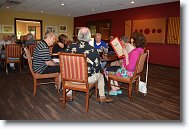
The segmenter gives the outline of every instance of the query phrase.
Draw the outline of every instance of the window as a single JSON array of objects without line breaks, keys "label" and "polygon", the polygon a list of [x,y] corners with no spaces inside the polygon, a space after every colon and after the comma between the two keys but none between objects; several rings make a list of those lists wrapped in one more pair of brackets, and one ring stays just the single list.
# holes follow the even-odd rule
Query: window
[{"label": "window", "polygon": [[95,37],[96,33],[101,33],[102,37],[102,41],[103,40],[107,42],[109,41],[109,38],[111,34],[111,20],[104,20],[102,21],[91,21],[87,23],[88,26],[91,32],[92,37]]}]

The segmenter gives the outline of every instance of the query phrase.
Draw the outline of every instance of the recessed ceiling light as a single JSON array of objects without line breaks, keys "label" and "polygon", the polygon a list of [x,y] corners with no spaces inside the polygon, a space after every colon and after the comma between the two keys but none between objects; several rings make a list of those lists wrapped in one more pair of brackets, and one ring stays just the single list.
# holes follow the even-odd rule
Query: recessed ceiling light
[{"label": "recessed ceiling light", "polygon": [[62,3],[61,3],[62,6],[66,4]]},{"label": "recessed ceiling light", "polygon": [[45,11],[40,11],[43,13]]},{"label": "recessed ceiling light", "polygon": [[136,2],[132,1],[131,0],[131,4],[134,4]]},{"label": "recessed ceiling light", "polygon": [[95,11],[95,9],[90,9],[93,11]]},{"label": "recessed ceiling light", "polygon": [[6,7],[9,8],[11,7]]}]

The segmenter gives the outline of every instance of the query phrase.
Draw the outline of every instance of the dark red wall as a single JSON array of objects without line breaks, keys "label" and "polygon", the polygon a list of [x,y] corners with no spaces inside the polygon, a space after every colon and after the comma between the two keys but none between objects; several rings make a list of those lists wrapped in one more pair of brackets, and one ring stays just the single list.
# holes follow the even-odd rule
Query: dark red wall
[{"label": "dark red wall", "polygon": [[[180,2],[172,2],[170,3],[160,4],[135,8],[128,9],[115,11],[97,14],[79,17],[75,17],[74,20],[74,27],[86,26],[87,22],[90,21],[100,20],[111,19],[111,35],[117,36],[119,37],[125,34],[125,20],[147,19],[152,18],[156,18],[180,16]],[[147,47],[150,51],[150,58],[149,62],[152,63],[165,65],[177,67],[180,67],[180,45],[174,45],[156,44],[148,43]]]}]

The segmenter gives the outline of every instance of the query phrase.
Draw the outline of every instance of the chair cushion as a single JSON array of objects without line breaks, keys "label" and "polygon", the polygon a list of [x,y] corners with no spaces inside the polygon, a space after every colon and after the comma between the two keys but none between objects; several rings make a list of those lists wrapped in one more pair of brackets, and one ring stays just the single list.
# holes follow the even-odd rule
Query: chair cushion
[{"label": "chair cushion", "polygon": [[130,80],[130,78],[125,78],[117,76],[113,74],[108,74],[108,78],[110,78],[117,81],[124,82],[129,82]]},{"label": "chair cushion", "polygon": [[60,76],[59,75],[59,73],[55,73],[43,74],[39,74],[35,73],[35,77],[38,79],[47,78],[52,78]]},{"label": "chair cushion", "polygon": [[[86,90],[86,86],[85,83],[78,83],[67,81],[66,80],[65,87],[68,89],[82,89],[79,91],[85,91]],[[93,87],[95,83],[90,83],[89,85],[89,89],[93,88]]]},{"label": "chair cushion", "polygon": [[14,58],[10,57],[7,59],[12,60],[19,60],[19,58]]}]

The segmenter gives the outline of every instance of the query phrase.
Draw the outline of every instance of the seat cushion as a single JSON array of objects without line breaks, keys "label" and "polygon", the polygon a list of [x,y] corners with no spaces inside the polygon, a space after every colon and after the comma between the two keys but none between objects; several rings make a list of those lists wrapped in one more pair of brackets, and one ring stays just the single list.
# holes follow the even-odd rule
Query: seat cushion
[{"label": "seat cushion", "polygon": [[[66,88],[74,90],[75,89],[79,90],[80,88],[80,91],[85,91],[86,90],[86,86],[85,83],[78,83],[74,82],[66,81],[65,86]],[[90,83],[89,85],[89,89],[93,88],[95,83]]]},{"label": "seat cushion", "polygon": [[55,73],[43,74],[39,74],[35,73],[36,79],[49,78],[54,78],[59,76],[59,73]]},{"label": "seat cushion", "polygon": [[10,57],[7,59],[12,60],[19,60],[19,58],[14,58]]},{"label": "seat cushion", "polygon": [[117,76],[112,74],[108,74],[108,78],[110,78],[117,81],[124,82],[129,82],[130,80],[130,78],[125,78]]}]

